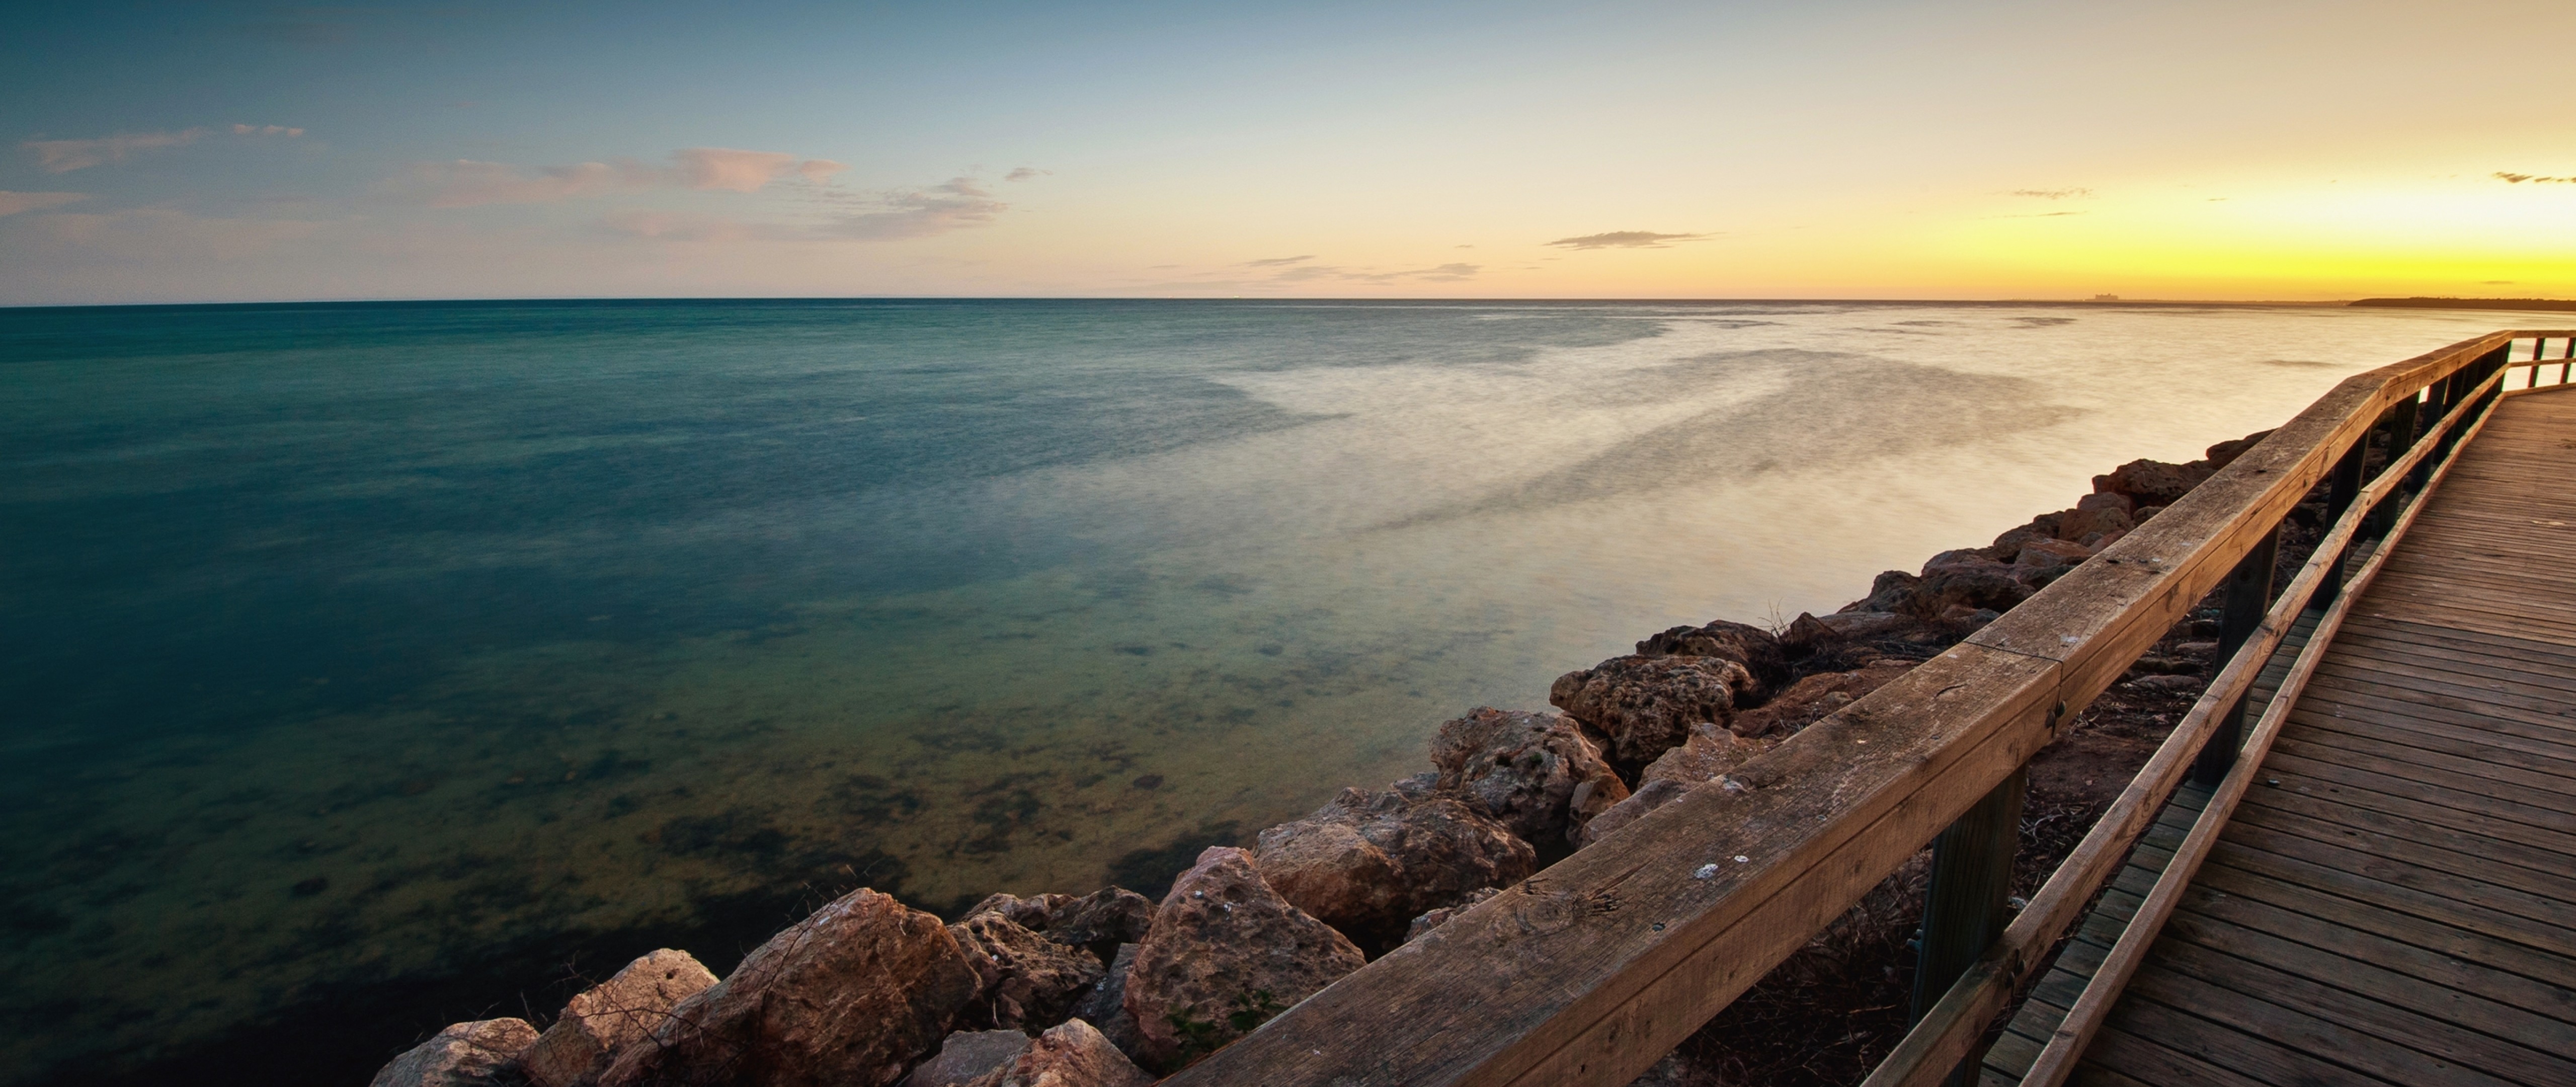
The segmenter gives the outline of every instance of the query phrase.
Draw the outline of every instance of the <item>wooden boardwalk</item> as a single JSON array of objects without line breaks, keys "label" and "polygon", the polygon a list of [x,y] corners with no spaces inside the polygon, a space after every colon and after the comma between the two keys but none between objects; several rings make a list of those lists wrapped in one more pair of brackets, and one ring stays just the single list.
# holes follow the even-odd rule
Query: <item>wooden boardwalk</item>
[{"label": "wooden boardwalk", "polygon": [[[2507,398],[2458,461],[2336,635],[2246,797],[2087,1052],[2076,1083],[2203,1084],[2266,1087],[2348,1083],[2576,1085],[2576,394],[2551,392]],[[2016,1083],[2181,840],[2209,793],[2186,785],[1985,1058],[1984,1083]]]}]

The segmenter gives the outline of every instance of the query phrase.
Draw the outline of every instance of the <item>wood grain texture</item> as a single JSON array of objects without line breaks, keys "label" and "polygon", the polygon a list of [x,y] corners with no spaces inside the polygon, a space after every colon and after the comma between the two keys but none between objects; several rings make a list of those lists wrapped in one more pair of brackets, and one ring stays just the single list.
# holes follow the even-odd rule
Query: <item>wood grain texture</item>
[{"label": "wood grain texture", "polygon": [[2262,768],[2266,786],[2250,789],[2091,1048],[2082,1067],[2144,1083],[2198,1082],[2212,1065],[2267,1083],[2576,1083],[2576,672],[2576,505],[2576,397],[2529,395],[2506,399],[2431,497],[2331,643]]}]

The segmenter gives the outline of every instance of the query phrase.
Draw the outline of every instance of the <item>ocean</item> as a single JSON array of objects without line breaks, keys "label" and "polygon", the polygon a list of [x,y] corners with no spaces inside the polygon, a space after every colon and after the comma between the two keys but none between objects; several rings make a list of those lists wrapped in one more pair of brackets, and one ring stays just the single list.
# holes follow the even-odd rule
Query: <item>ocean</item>
[{"label": "ocean", "polygon": [[2172,460],[2283,420],[2342,377],[2513,322],[2512,314],[2287,307],[1961,304],[788,300],[334,304],[0,310],[0,989],[0,1083],[360,1082],[389,1056],[454,1019],[551,1012],[574,990],[654,946],[687,948],[720,973],[773,930],[859,884],[947,913],[990,893],[1158,887],[1198,851],[1422,768],[1431,730],[1477,705],[1541,709],[1550,680],[1671,625],[1723,618],[1770,625],[1864,595],[1871,578],[2073,503],[2096,473],[2138,456]]}]

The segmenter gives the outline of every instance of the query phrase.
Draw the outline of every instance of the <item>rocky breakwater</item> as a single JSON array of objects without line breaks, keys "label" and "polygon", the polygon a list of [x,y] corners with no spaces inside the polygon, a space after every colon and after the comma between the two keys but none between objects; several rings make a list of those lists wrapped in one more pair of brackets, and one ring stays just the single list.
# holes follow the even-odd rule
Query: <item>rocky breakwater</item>
[{"label": "rocky breakwater", "polygon": [[[1083,896],[993,894],[950,925],[867,888],[844,895],[762,945],[719,981],[683,951],[657,950],[573,999],[544,1031],[516,1018],[457,1023],[384,1066],[373,1087],[526,1083],[540,1087],[1006,1087],[1125,1087],[1150,1083],[1237,1038],[1352,971],[1576,849],[1614,847],[1619,830],[1689,790],[1705,786],[1939,653],[2098,553],[2260,439],[2257,433],[2184,466],[2139,460],[2095,479],[2095,493],[1976,547],[1939,553],[1915,573],[1881,573],[1866,596],[1829,615],[1802,614],[1778,631],[1721,620],[1654,633],[1626,654],[1562,676],[1550,690],[1554,713],[1480,708],[1440,726],[1428,743],[1429,770],[1376,791],[1350,787],[1310,815],[1260,831],[1252,847],[1206,849],[1158,903],[1114,886]],[[1689,1079],[1670,1067],[1657,1082]]]}]

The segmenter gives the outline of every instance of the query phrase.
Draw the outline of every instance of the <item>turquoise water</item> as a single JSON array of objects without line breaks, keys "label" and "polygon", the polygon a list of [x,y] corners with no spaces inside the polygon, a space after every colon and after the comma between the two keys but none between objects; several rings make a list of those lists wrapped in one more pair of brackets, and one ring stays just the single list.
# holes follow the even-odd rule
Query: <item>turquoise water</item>
[{"label": "turquoise water", "polygon": [[198,1079],[349,1083],[442,1022],[555,1007],[571,986],[655,945],[689,947],[717,969],[810,905],[862,882],[946,911],[990,893],[1157,885],[1199,848],[1304,812],[1345,784],[1378,784],[1417,768],[1429,729],[1476,704],[1540,707],[1549,680],[1675,622],[1782,619],[1861,595],[1871,576],[2071,503],[2091,474],[2140,455],[2174,459],[2284,418],[2342,376],[2492,328],[2509,315],[2303,309],[1885,305],[786,301],[421,304],[0,310],[0,787],[0,1082]]}]

